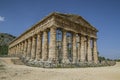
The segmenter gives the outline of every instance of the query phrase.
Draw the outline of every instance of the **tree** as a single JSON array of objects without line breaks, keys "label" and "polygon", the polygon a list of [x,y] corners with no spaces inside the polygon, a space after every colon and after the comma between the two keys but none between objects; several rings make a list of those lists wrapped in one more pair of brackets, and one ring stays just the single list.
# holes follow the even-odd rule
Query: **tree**
[{"label": "tree", "polygon": [[7,55],[8,53],[8,46],[6,45],[2,45],[4,46],[0,46],[0,55]]}]

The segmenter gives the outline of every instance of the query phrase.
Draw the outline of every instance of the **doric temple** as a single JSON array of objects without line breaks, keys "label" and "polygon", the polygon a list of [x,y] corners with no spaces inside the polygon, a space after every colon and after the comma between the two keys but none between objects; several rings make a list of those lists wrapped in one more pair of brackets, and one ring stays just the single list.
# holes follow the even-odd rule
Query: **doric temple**
[{"label": "doric temple", "polygon": [[39,22],[32,26],[31,28],[27,30],[18,37],[15,39],[10,43],[9,44],[9,55],[14,56],[22,57],[25,61],[29,63],[32,62],[37,62],[37,63],[41,62],[64,63],[85,63],[85,62],[89,63],[93,63],[97,64],[98,63],[97,44],[97,32],[99,31],[84,19],[81,16],[72,14],[64,14],[55,12],[53,13],[52,13],[43,19]]}]

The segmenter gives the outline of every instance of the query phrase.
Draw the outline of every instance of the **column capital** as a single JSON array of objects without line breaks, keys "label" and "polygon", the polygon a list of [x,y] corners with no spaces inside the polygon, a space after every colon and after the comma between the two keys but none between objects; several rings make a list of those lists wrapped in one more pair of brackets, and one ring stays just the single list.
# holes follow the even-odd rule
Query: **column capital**
[{"label": "column capital", "polygon": [[97,38],[94,38],[94,41],[97,41]]},{"label": "column capital", "polygon": [[62,32],[67,32],[67,30],[63,29],[62,28]]},{"label": "column capital", "polygon": [[37,35],[42,35],[43,32],[41,31],[36,34]]},{"label": "column capital", "polygon": [[49,29],[57,29],[57,27],[52,27]]}]

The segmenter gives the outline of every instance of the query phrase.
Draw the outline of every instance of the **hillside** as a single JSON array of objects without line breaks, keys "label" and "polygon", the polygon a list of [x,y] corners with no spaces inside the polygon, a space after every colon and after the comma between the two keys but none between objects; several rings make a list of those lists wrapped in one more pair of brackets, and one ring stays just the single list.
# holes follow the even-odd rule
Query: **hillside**
[{"label": "hillside", "polygon": [[12,35],[7,33],[0,33],[0,55],[4,55],[8,53],[8,43],[14,39],[16,37]]}]

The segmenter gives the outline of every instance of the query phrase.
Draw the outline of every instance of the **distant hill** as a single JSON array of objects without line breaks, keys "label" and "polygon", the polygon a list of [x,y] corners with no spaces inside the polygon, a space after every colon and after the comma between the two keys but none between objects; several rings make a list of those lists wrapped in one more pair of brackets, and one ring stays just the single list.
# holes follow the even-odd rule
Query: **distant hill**
[{"label": "distant hill", "polygon": [[16,37],[10,34],[6,33],[0,33],[0,55],[6,55],[8,52],[8,47],[9,41],[10,43],[13,39],[17,38]]},{"label": "distant hill", "polygon": [[15,37],[16,39],[16,37],[10,34],[6,33],[0,33],[0,46],[4,45],[8,45],[8,43],[14,39]]}]

